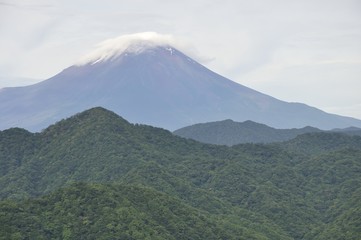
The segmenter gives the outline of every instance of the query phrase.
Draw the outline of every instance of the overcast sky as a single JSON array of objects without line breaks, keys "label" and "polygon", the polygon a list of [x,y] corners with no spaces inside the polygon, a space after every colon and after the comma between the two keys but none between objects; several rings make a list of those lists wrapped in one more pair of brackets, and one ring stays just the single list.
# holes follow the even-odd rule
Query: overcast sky
[{"label": "overcast sky", "polygon": [[361,118],[361,0],[251,0],[122,0],[0,0],[0,87],[27,85],[49,78],[74,63],[93,49],[96,44],[109,38],[145,31],[153,31],[163,34],[169,34],[185,43],[203,65],[220,74],[246,86],[288,102],[300,102],[317,107],[328,112]]}]

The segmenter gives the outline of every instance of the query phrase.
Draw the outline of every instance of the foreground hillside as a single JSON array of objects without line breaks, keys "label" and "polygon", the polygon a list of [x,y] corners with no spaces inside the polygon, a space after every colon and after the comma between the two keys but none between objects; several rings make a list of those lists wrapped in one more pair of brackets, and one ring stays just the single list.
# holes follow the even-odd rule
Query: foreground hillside
[{"label": "foreground hillside", "polygon": [[[20,239],[33,236],[45,239],[53,238],[76,239],[73,233],[79,231],[84,238],[110,239],[120,235],[122,239],[183,239],[231,239],[359,239],[361,235],[360,229],[361,183],[361,137],[332,133],[308,133],[281,144],[244,144],[231,147],[202,144],[175,136],[168,131],[148,126],[130,124],[115,114],[102,108],[94,108],[52,125],[40,133],[34,134],[22,129],[11,129],[0,132],[0,195],[2,200],[0,206],[0,220],[7,234],[4,239]],[[103,203],[96,207],[94,203]]]},{"label": "foreground hillside", "polygon": [[252,230],[243,228],[239,225],[233,223],[224,217],[217,217],[206,212],[193,208],[177,199],[149,188],[123,185],[107,185],[78,183],[57,191],[39,199],[23,201],[19,203],[7,201],[0,202],[1,217],[0,222],[2,227],[0,231],[1,239],[123,239],[237,239],[252,239],[267,238]]}]

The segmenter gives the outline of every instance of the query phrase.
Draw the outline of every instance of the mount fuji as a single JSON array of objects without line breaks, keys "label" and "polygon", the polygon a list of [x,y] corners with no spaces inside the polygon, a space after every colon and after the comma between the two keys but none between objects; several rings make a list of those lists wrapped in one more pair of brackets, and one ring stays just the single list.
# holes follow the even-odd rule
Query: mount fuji
[{"label": "mount fuji", "polygon": [[322,129],[343,128],[351,126],[361,127],[361,120],[330,114],[304,104],[284,102],[234,82],[206,68],[174,47],[168,39],[154,33],[133,35],[129,38],[119,38],[107,41],[97,50],[78,63],[68,68],[51,78],[33,85],[22,87],[4,88],[0,90],[0,129],[6,129],[12,127],[21,127],[33,131],[39,131],[51,124],[74,114],[93,107],[101,106],[117,113],[131,122],[151,125],[171,130],[198,123],[231,119],[235,121],[243,121],[250,120],[268,125],[277,128],[299,128],[307,126],[312,126]]}]

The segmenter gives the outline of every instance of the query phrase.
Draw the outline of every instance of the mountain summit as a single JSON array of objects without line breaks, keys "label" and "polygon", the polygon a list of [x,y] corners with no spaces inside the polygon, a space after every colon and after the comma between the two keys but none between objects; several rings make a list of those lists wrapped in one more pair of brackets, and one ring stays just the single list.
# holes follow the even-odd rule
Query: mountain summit
[{"label": "mountain summit", "polygon": [[34,85],[24,87],[8,88],[0,90],[0,130],[12,127],[22,127],[32,131],[38,131],[59,120],[95,106],[101,106],[111,110],[132,122],[147,124],[172,130],[197,123],[232,119],[236,121],[251,120],[278,128],[287,128],[313,126],[321,129],[342,128],[352,126],[361,127],[361,120],[329,114],[315,108],[299,103],[289,103],[281,101],[236,83],[217,74],[206,68],[178,50],[172,43],[176,43],[171,37],[152,33],[144,33],[106,41],[100,45],[98,49],[84,58],[79,62],[49,79]]},{"label": "mountain summit", "polygon": [[[77,65],[85,65],[89,63],[95,64],[95,63],[114,59],[118,57],[123,54],[138,54],[152,48],[159,47],[172,46],[178,48],[183,48],[182,44],[177,41],[170,35],[163,35],[153,32],[145,32],[128,35],[126,35],[104,41],[97,45],[96,49],[83,57],[78,61]],[[170,51],[170,47],[168,47]]]}]

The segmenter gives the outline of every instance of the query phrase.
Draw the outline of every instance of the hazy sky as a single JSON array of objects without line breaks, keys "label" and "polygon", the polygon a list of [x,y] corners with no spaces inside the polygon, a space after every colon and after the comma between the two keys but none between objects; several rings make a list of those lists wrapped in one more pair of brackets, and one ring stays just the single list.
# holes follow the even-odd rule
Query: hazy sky
[{"label": "hazy sky", "polygon": [[329,112],[361,118],[361,0],[251,0],[173,0],[41,0],[0,0],[0,87],[26,85],[49,78],[75,62],[93,49],[96,44],[104,40],[127,34],[148,31],[169,34],[189,45],[188,52],[193,52],[203,64],[212,70],[239,83],[288,102],[302,102]]}]

